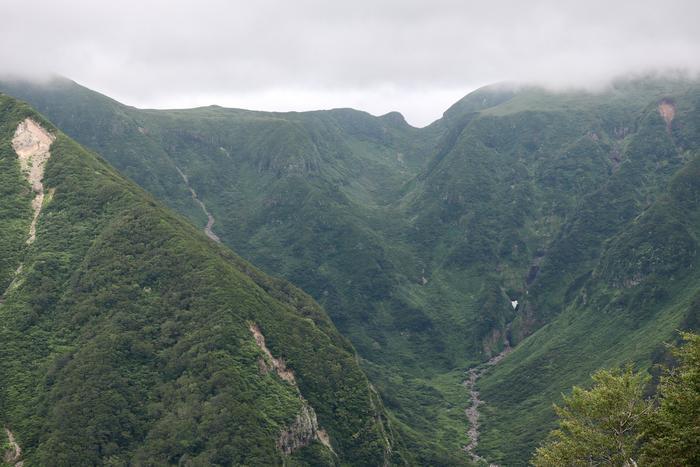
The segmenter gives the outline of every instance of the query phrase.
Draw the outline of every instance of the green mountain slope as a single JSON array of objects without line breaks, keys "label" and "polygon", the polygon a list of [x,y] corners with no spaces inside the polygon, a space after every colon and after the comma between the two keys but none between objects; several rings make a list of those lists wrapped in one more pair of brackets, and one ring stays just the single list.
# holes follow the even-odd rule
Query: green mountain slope
[{"label": "green mountain slope", "polygon": [[[315,297],[324,307],[343,334],[350,337],[372,373],[378,390],[389,398],[393,411],[415,431],[407,433],[412,450],[425,462],[453,464],[465,461],[459,450],[465,439],[463,415],[457,406],[467,399],[450,381],[446,383],[455,396],[450,402],[432,386],[431,377],[464,365],[464,347],[445,349],[452,324],[443,320],[432,326],[430,320],[437,316],[422,311],[424,299],[410,296],[420,290],[422,262],[411,246],[400,239],[407,234],[406,222],[392,203],[403,186],[427,163],[430,149],[443,131],[439,125],[427,131],[409,127],[398,113],[377,118],[351,109],[302,113],[269,113],[211,107],[182,111],[157,111],[132,109],[68,81],[59,80],[49,84],[5,83],[2,90],[30,101],[72,137],[100,152],[111,164],[200,226],[209,222],[203,211],[192,198],[190,187],[214,218],[212,229],[221,241],[266,271],[283,276]],[[439,421],[448,416],[448,425]]]},{"label": "green mountain slope", "polygon": [[[18,442],[25,465],[160,465],[172,462],[187,465],[375,464],[402,463],[402,454],[378,398],[356,362],[353,348],[336,330],[320,307],[309,297],[286,282],[269,277],[204,235],[123,177],[100,158],[76,144],[29,107],[0,94],[1,236],[0,291],[0,422]],[[34,152],[43,138],[51,146],[45,166]],[[34,241],[27,241],[33,214],[39,207]],[[28,173],[43,167],[37,183],[30,189]],[[27,152],[27,170],[23,171],[19,156]],[[43,203],[31,203],[42,193]]]},{"label": "green mountain slope", "polygon": [[648,78],[615,82],[607,91],[554,93],[535,87],[489,86],[470,94],[446,111],[442,119],[423,129],[410,128],[397,113],[378,118],[350,109],[300,113],[255,112],[215,107],[175,111],[140,110],[128,107],[65,80],[44,86],[5,82],[0,88],[30,101],[79,141],[100,151],[117,168],[202,227],[209,221],[188,188],[192,188],[214,218],[213,231],[224,242],[266,271],[283,276],[315,297],[326,309],[339,330],[352,341],[404,440],[419,463],[452,464],[469,460],[459,449],[466,444],[468,392],[461,385],[465,370],[516,344],[516,350],[476,383],[482,392],[481,440],[476,452],[509,465],[523,464],[553,418],[550,406],[572,383],[583,384],[597,367],[632,360],[647,366],[660,345],[678,326],[697,326],[692,314],[695,228],[688,223],[695,205],[682,205],[667,187],[692,178],[694,161],[700,147],[699,84],[693,81]]},{"label": "green mountain slope", "polygon": [[[548,324],[527,339],[482,382],[482,392],[489,405],[485,410],[486,432],[483,441],[493,458],[512,463],[523,460],[522,451],[530,452],[545,431],[551,427],[551,402],[599,368],[617,366],[633,360],[645,369],[665,353],[662,343],[672,340],[677,329],[698,329],[698,299],[700,292],[697,250],[700,227],[698,223],[698,190],[700,182],[700,153],[697,146],[700,94],[697,90],[673,95],[676,116],[668,125],[661,118],[656,101],[642,112],[625,143],[618,169],[603,185],[581,201],[549,251],[542,265],[542,275],[528,292],[533,313]],[[517,442],[511,445],[502,444],[503,437]],[[518,419],[506,414],[519,413]],[[556,312],[555,319],[546,319]]]},{"label": "green mountain slope", "polygon": [[[693,303],[699,281],[694,275],[697,225],[690,221],[696,208],[692,201],[677,206],[683,196],[669,197],[667,185],[683,179],[689,200],[695,200],[692,187],[696,173],[700,91],[697,83],[665,81],[622,82],[603,94],[550,94],[537,89],[524,89],[502,104],[465,117],[460,133],[416,182],[407,199],[415,223],[416,239],[427,238],[436,243],[433,275],[457,277],[451,288],[464,288],[467,282],[477,293],[463,303],[478,308],[470,327],[477,336],[492,332],[491,345],[521,344],[478,385],[486,404],[482,410],[482,436],[478,451],[488,458],[509,465],[523,465],[544,433],[551,427],[551,403],[574,384],[582,384],[595,369],[632,360],[647,366],[663,341],[672,338],[675,329],[682,326],[697,327]],[[514,299],[519,300],[517,311],[507,305]],[[487,95],[501,91],[486,88]]]}]

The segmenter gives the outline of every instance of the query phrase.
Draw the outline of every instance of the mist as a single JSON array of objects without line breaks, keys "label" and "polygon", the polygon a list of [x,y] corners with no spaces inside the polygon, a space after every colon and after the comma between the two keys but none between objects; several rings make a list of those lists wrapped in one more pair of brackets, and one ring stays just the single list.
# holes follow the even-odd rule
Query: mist
[{"label": "mist", "polygon": [[697,74],[700,70],[700,30],[697,26],[700,4],[695,1],[531,1],[466,2],[462,1],[357,1],[347,4],[319,1],[262,1],[249,4],[221,0],[185,1],[126,1],[109,3],[84,0],[27,2],[4,2],[0,9],[4,27],[0,31],[0,73],[40,79],[54,72],[133,106],[159,108],[190,107],[211,104],[265,110],[305,110],[352,106],[378,115],[397,110],[403,113],[412,125],[423,126],[438,118],[446,108],[467,93],[483,85],[503,81],[540,84],[553,89],[603,89],[614,77],[651,72]]}]

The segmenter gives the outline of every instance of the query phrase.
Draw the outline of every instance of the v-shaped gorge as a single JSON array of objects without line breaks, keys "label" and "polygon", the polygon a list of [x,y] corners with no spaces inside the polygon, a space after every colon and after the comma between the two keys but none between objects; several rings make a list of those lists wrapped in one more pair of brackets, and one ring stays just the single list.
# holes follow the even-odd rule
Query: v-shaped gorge
[{"label": "v-shaped gorge", "polygon": [[208,225],[222,241],[267,272],[285,277],[320,301],[340,331],[351,339],[416,463],[468,463],[467,409],[471,395],[462,385],[466,370],[500,353],[509,343],[515,349],[474,383],[481,391],[480,444],[472,449],[483,457],[512,465],[524,462],[551,422],[551,403],[573,383],[584,383],[592,369],[631,360],[650,365],[661,343],[679,327],[695,327],[697,216],[695,165],[700,145],[699,87],[696,82],[649,79],[618,82],[604,93],[552,93],[536,88],[488,87],[464,97],[428,128],[413,129],[395,112],[378,118],[352,109],[298,113],[256,112],[216,107],[171,111],[133,109],[63,79],[44,86],[5,82],[0,89],[29,101],[68,134],[101,154],[118,169],[201,227]]}]

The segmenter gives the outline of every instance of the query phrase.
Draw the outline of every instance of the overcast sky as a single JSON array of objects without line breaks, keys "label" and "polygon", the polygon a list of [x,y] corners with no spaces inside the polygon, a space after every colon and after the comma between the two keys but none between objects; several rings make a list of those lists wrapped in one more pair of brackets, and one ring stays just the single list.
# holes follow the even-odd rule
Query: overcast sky
[{"label": "overcast sky", "polygon": [[44,0],[22,1],[0,0],[0,72],[32,74],[56,72],[126,103],[140,107],[188,107],[211,104],[265,110],[302,110],[351,106],[379,115],[396,109],[404,114],[409,122],[420,127],[439,117],[449,105],[478,86],[500,81],[534,81],[554,86],[600,86],[615,75],[652,69],[700,69],[700,0],[627,1],[505,0],[460,1],[370,0],[335,1],[331,0],[151,0]]}]

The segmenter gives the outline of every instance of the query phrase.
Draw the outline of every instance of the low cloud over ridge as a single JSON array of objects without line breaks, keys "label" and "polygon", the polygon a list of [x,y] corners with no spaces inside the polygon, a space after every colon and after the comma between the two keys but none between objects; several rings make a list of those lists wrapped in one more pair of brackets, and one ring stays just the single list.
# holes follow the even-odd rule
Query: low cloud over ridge
[{"label": "low cloud over ridge", "polygon": [[359,1],[341,4],[316,0],[256,2],[252,5],[222,0],[93,2],[88,0],[36,1],[31,4],[7,1],[0,8],[4,28],[0,29],[0,72],[37,76],[50,72],[59,73],[130,104],[145,107],[185,107],[210,104],[269,110],[292,110],[352,106],[378,114],[398,109],[415,125],[424,125],[436,118],[453,102],[478,86],[499,81],[537,82],[553,87],[600,87],[612,78],[624,73],[684,69],[696,74],[700,68],[700,30],[697,26],[700,4],[693,0],[647,1],[495,1],[491,2],[437,1]]}]

